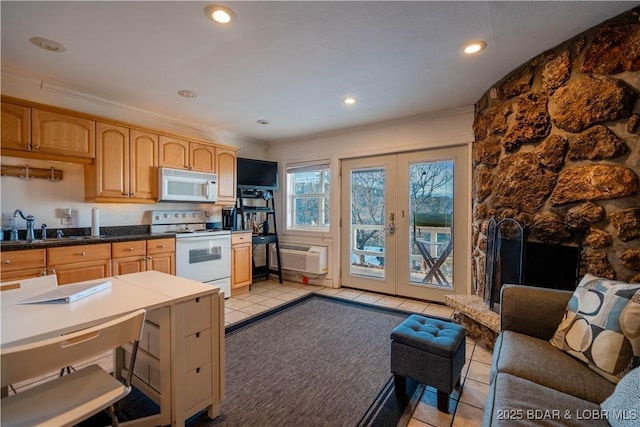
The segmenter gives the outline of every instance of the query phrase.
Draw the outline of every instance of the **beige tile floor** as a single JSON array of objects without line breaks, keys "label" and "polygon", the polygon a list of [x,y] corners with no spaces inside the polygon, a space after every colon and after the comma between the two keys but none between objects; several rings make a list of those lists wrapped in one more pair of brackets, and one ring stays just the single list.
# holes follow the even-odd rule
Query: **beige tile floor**
[{"label": "beige tile floor", "polygon": [[[443,305],[344,288],[336,289],[290,282],[280,284],[274,281],[261,281],[253,284],[250,292],[227,299],[225,305],[225,326],[232,324],[312,292],[383,306],[403,309],[412,312],[451,318],[454,313],[453,309]],[[484,402],[487,396],[489,385],[489,374],[491,359],[491,352],[467,338],[466,345],[466,363],[463,368],[461,386],[451,394],[448,414],[438,411],[436,407],[436,390],[431,387],[426,387],[408,423],[408,427],[422,427],[426,426],[443,427],[453,427],[480,426],[482,422]],[[15,385],[17,390],[26,389],[40,382],[55,377],[57,372],[39,378]],[[111,355],[107,354],[97,361],[106,369],[110,371],[112,364]]]},{"label": "beige tile floor", "polygon": [[[344,288],[336,289],[290,282],[280,284],[274,281],[261,281],[253,284],[250,292],[226,299],[225,308],[225,325],[229,325],[312,292],[383,306],[403,309],[412,312],[451,318],[455,310],[444,305]],[[451,394],[448,415],[438,411],[436,405],[436,390],[430,386],[425,389],[413,413],[408,425],[410,427],[432,426],[437,427],[470,427],[482,425],[483,409],[489,387],[489,373],[491,361],[491,351],[466,338],[466,363],[463,368],[461,386]]]}]

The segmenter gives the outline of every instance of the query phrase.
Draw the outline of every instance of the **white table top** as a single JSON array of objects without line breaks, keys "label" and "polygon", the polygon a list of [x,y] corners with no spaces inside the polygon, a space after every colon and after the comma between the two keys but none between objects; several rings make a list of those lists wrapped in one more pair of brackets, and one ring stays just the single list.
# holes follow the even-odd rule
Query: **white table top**
[{"label": "white table top", "polygon": [[[148,271],[139,273],[110,277],[112,284],[111,288],[71,303],[61,304],[18,304],[19,301],[46,291],[46,289],[20,289],[5,291],[0,294],[1,308],[1,325],[0,346],[4,348],[18,344],[85,328],[114,317],[143,308],[148,310],[168,305],[192,298],[218,292],[218,287],[154,271]],[[81,283],[102,282],[108,279],[99,279]]]}]

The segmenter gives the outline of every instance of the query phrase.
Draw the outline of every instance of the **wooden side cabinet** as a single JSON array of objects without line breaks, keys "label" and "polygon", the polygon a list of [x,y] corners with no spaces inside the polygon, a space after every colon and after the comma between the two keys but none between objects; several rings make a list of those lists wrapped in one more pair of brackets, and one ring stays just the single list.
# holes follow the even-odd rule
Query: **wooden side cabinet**
[{"label": "wooden side cabinet", "polygon": [[252,282],[252,236],[251,231],[241,231],[232,233],[231,261],[232,263],[231,286],[231,296],[241,294],[249,291],[249,287]]}]

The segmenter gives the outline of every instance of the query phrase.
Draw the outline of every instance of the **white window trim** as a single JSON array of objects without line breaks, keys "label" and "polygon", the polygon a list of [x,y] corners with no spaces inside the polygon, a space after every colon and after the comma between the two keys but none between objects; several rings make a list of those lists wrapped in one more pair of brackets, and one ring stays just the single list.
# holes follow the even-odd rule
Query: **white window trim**
[{"label": "white window trim", "polygon": [[[286,231],[301,231],[313,233],[326,233],[330,231],[331,217],[331,211],[327,212],[329,224],[329,226],[305,226],[303,225],[293,226],[293,202],[294,196],[290,193],[291,185],[291,181],[288,175],[293,172],[297,172],[314,171],[322,169],[327,169],[331,180],[333,180],[333,173],[330,159],[314,160],[316,161],[290,163],[285,166],[285,191],[284,196],[286,217],[285,220],[285,227]],[[329,195],[327,196],[323,193],[304,195],[318,197],[324,199],[331,200],[332,185],[331,181],[329,183]],[[324,210],[319,214],[323,214]]]}]

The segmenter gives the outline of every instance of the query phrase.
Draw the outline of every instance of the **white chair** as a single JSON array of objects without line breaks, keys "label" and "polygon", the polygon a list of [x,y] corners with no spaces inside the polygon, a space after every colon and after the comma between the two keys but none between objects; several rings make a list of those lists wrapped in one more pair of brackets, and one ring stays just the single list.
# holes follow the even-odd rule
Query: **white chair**
[{"label": "white chair", "polygon": [[1,400],[0,424],[6,426],[71,426],[107,408],[114,426],[118,425],[113,405],[127,395],[131,389],[131,383],[138,345],[144,323],[145,311],[140,310],[102,324],[76,332],[27,344],[12,347],[0,350],[1,378],[2,386],[31,378],[108,351],[132,342],[132,350],[126,375],[123,383],[95,364],[83,368],[69,374],[41,384],[5,398]]}]

